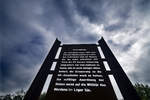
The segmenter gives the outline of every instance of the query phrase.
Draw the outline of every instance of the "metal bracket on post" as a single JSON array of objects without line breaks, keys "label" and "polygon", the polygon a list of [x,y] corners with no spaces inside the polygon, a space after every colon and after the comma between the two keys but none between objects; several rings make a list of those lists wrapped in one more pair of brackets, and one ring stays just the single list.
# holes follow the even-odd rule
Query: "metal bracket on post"
[{"label": "metal bracket on post", "polygon": [[103,38],[103,36],[98,42],[101,47],[102,50],[104,54],[106,59],[107,59],[108,65],[109,65],[112,72],[110,73],[113,74],[114,77],[123,96],[124,98],[124,100],[141,100],[137,93],[132,84],[125,73],[117,60],[111,51],[107,44]]},{"label": "metal bracket on post", "polygon": [[53,60],[54,59],[59,47],[60,47],[61,42],[57,39],[56,39],[47,57],[46,58],[46,59],[42,65],[42,66],[39,71],[32,83],[24,98],[24,100],[38,100],[42,90],[45,82],[47,78],[47,77],[50,72],[49,73],[50,67],[48,66],[52,66]]}]

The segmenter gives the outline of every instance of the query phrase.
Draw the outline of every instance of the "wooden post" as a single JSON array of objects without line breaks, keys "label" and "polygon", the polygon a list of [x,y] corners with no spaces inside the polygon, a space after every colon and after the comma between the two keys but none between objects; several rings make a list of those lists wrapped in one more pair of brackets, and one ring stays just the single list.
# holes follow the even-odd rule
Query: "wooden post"
[{"label": "wooden post", "polygon": [[42,90],[45,82],[49,73],[51,67],[53,62],[53,60],[56,54],[61,42],[57,39],[56,39],[50,51],[43,64],[42,65],[42,66],[39,71],[32,83],[24,98],[24,100],[38,100]]},{"label": "wooden post", "polygon": [[110,66],[111,71],[115,79],[122,94],[124,98],[124,100],[141,100],[137,93],[132,84],[123,70],[121,66],[118,62],[117,60],[111,51],[107,44],[103,38],[103,36],[98,42],[102,50],[107,61],[109,66]]}]

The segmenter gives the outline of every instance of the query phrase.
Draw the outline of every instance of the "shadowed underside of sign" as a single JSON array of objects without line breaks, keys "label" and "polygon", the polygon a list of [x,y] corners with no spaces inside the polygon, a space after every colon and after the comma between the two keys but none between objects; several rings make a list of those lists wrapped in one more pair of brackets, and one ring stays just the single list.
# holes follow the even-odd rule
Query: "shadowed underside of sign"
[{"label": "shadowed underside of sign", "polygon": [[79,45],[63,45],[62,48],[59,58],[59,60],[56,66],[55,72],[54,72],[51,83],[48,90],[46,98],[48,100],[51,98],[61,98],[66,99],[70,97],[79,98],[88,98],[97,97],[109,100],[116,100],[115,94],[112,87],[109,79],[105,72],[106,72],[105,68],[102,61],[99,53],[97,47],[97,45],[93,44],[86,45],[82,44]]},{"label": "shadowed underside of sign", "polygon": [[[93,44],[66,44],[60,45],[60,41],[56,40],[53,46],[45,60],[35,79],[34,80],[25,97],[24,100],[38,100],[47,77],[50,74],[52,74],[52,78],[50,84],[49,82],[49,87],[46,94],[46,100],[52,100],[56,99],[57,100],[64,99],[69,100],[73,98],[74,99],[89,99],[100,100],[98,99],[107,100],[117,100],[117,98],[108,75],[113,75],[123,96],[124,100],[140,100],[140,99],[130,81],[122,69],[120,65],[107,45],[104,39],[103,38],[99,41],[99,45]],[[110,72],[106,70],[103,61],[107,61],[108,64],[110,68]],[[62,48],[58,59],[55,59],[55,54],[56,56],[57,50],[61,47]],[[98,50],[98,47],[102,47],[101,48],[104,54],[105,58],[102,58]],[[54,70],[50,70],[53,62],[57,62],[57,63]]]}]

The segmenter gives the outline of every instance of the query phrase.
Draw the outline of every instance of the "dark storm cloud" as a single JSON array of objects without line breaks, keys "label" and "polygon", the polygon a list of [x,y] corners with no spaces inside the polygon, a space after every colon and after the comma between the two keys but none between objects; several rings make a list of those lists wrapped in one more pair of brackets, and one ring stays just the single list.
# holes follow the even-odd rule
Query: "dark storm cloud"
[{"label": "dark storm cloud", "polygon": [[62,1],[64,0],[60,1],[61,0],[53,0],[52,2],[55,7],[56,8],[58,13],[60,13],[60,14],[65,20],[65,22],[69,25],[67,26],[74,25],[72,17],[72,14],[70,10],[69,3],[67,0]]},{"label": "dark storm cloud", "polygon": [[148,10],[150,7],[150,1],[148,0],[139,0],[139,2],[137,2],[138,8],[139,10],[144,11],[150,11]]},{"label": "dark storm cloud", "polygon": [[93,1],[89,0],[86,0],[86,2],[81,0],[74,0],[76,7],[76,8],[79,13],[80,14],[89,18],[90,21],[93,22],[97,23],[97,22],[105,24],[106,22],[107,24],[108,18],[106,18],[110,15],[111,16],[115,19],[119,19],[117,18],[123,19],[120,21],[125,22],[122,20],[126,20],[129,16],[131,8],[132,0],[131,1],[127,0],[124,1],[120,0],[91,0]]},{"label": "dark storm cloud", "polygon": [[119,23],[111,25],[110,25],[106,27],[105,28],[106,31],[116,31],[121,29],[124,28],[125,24],[126,23]]},{"label": "dark storm cloud", "polygon": [[41,18],[41,20],[44,22],[42,23],[47,25],[52,24],[54,24],[54,21],[58,19],[59,20],[61,18],[65,20],[65,24],[68,23],[66,24],[71,25],[72,21],[72,17],[68,3],[66,0],[61,1],[57,0],[48,0],[50,1],[45,1],[43,4],[42,9],[43,7],[43,14]]},{"label": "dark storm cloud", "polygon": [[[97,20],[95,11],[92,7],[94,6],[91,6],[95,4],[93,3],[97,3],[101,4],[102,3],[98,2],[102,0],[97,1],[97,0],[90,1],[92,0],[86,0],[88,1],[84,2],[81,0],[74,0],[74,2],[76,6],[77,11],[82,15],[88,17],[90,21],[94,21]],[[99,4],[99,6],[100,6],[100,5]]]},{"label": "dark storm cloud", "polygon": [[[82,25],[81,27],[80,23],[77,23],[74,18],[77,12],[77,14],[79,13],[75,10],[77,9],[75,2],[74,4],[74,1],[68,1],[64,0],[62,1],[54,0],[50,0],[52,1],[47,1],[45,2],[43,7],[44,9],[43,15],[41,19],[41,20],[40,24],[41,23],[46,27],[51,30],[53,30],[58,37],[58,38],[62,39],[62,37],[65,37],[65,36],[69,38],[74,38],[74,40],[81,41],[79,40],[83,41],[82,40],[85,42],[88,41],[87,38],[86,39],[82,39],[80,38],[91,37],[92,38],[94,38],[94,36],[89,34],[85,34],[87,35],[85,36],[84,32],[85,33],[82,29]],[[65,38],[62,40],[65,42],[66,42],[69,40],[65,40]],[[89,39],[90,42],[91,40],[90,38]],[[96,37],[95,36],[95,41],[96,39]],[[93,41],[94,39],[92,39]]]},{"label": "dark storm cloud", "polygon": [[[3,93],[12,91],[15,89],[25,88],[24,87],[27,82],[29,85],[29,80],[31,80],[31,76],[35,75],[32,72],[35,66],[36,67],[38,68],[40,66],[37,66],[39,62],[41,62],[44,55],[45,50],[41,48],[45,48],[43,47],[44,41],[43,43],[43,38],[39,33],[38,31],[34,30],[29,26],[28,21],[32,19],[32,16],[30,15],[25,15],[28,14],[26,10],[29,8],[25,9],[22,7],[28,7],[29,5],[24,5],[24,3],[26,4],[26,2],[10,1],[8,2],[5,1],[5,7],[3,15],[4,16],[2,20],[4,33],[2,35],[1,40],[3,40],[2,51],[1,67],[2,77],[2,86],[0,90]],[[40,59],[39,57],[40,55]]]},{"label": "dark storm cloud", "polygon": [[[1,10],[1,24],[0,22],[1,30],[1,35],[0,40],[2,47],[0,51],[0,61],[1,65],[0,78],[2,81],[0,84],[0,93],[6,93],[18,89],[23,88],[27,88],[34,77],[43,61],[51,46],[56,37],[57,37],[65,43],[95,43],[99,39],[100,35],[104,35],[108,41],[111,46],[120,50],[119,54],[130,52],[130,50],[133,46],[138,40],[136,38],[134,41],[134,37],[140,37],[141,32],[144,25],[136,25],[136,23],[141,23],[140,19],[142,15],[144,15],[148,16],[149,0],[83,0],[22,0],[5,0],[3,3],[3,10]],[[149,62],[148,57],[150,49],[148,45],[144,46],[147,56],[139,57],[137,61],[138,61],[139,65],[144,65],[143,71],[140,66],[139,67],[140,71],[139,72],[143,81],[149,82],[149,79],[146,74],[141,72],[149,70]],[[138,18],[138,21],[132,22],[132,20]],[[123,32],[128,34],[121,36]],[[133,31],[129,32],[134,27],[137,31],[133,29]],[[136,80],[139,77],[134,77],[136,82]],[[97,32],[102,31],[104,34]],[[135,70],[134,76],[137,75]],[[138,33],[136,36],[134,32]],[[147,20],[145,16],[143,17]],[[119,42],[115,40],[120,40]],[[126,61],[127,58],[123,60]],[[128,68],[131,66],[127,66]]]}]

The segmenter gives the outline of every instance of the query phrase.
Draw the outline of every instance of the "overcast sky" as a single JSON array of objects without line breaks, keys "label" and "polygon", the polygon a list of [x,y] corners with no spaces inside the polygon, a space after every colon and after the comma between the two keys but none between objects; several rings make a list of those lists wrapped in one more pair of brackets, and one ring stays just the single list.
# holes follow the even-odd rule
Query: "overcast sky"
[{"label": "overcast sky", "polygon": [[8,93],[13,92],[19,89],[28,89],[29,86],[37,73],[39,69],[50,49],[56,37],[64,43],[96,43],[102,35],[112,50],[119,62],[120,63],[132,82],[133,83],[139,82],[146,84],[150,84],[150,43],[150,0],[3,0],[3,3],[1,0],[0,19],[0,41],[1,45],[0,50],[0,94]]}]

